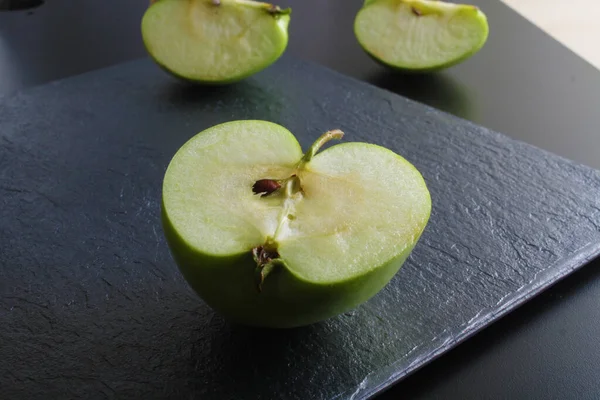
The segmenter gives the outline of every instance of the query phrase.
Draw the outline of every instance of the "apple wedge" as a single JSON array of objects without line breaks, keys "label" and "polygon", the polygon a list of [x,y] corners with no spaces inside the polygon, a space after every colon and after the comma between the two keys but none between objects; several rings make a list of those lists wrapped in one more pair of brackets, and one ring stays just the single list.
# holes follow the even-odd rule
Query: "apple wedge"
[{"label": "apple wedge", "polygon": [[290,9],[283,10],[276,6],[266,3],[247,0],[160,0],[151,3],[142,18],[141,29],[143,41],[147,51],[154,61],[164,69],[174,75],[185,80],[205,84],[224,84],[236,82],[256,73],[274,63],[285,51],[288,41],[288,27],[290,20]]},{"label": "apple wedge", "polygon": [[172,254],[183,275],[190,285],[209,306],[232,321],[246,325],[280,328],[293,327],[315,323],[352,309],[378,293],[393,277],[410,254],[428,223],[431,207],[431,199],[424,179],[414,166],[394,152],[378,145],[357,142],[334,145],[317,154],[322,145],[332,139],[340,139],[343,134],[337,130],[324,133],[304,155],[294,135],[280,125],[268,121],[246,120],[225,123],[209,128],[193,137],[176,152],[166,171],[163,184],[162,207],[163,228]]},{"label": "apple wedge", "polygon": [[391,68],[408,71],[433,71],[443,69],[457,64],[476,54],[486,43],[489,31],[487,19],[484,13],[476,6],[429,0],[366,0],[361,9],[356,16],[354,24],[354,33],[359,43],[366,52],[377,61]]}]

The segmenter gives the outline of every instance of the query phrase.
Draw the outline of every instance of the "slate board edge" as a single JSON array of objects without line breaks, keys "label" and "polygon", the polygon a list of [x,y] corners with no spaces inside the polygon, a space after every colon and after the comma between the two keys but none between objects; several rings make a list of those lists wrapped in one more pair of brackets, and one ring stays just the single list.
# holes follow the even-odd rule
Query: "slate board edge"
[{"label": "slate board edge", "polygon": [[[595,259],[600,257],[600,242],[591,242],[582,248],[569,259],[558,261],[537,275],[535,279],[528,284],[523,286],[511,296],[504,299],[496,312],[490,312],[477,319],[474,324],[469,324],[466,329],[459,332],[448,332],[445,336],[436,338],[435,344],[430,346],[427,355],[419,359],[403,370],[394,367],[395,364],[388,365],[386,370],[395,371],[389,374],[387,379],[382,379],[368,390],[360,399],[370,399],[375,397],[414,373],[483,330],[526,303],[533,298],[557,284],[574,272],[579,270]],[[347,397],[351,400],[357,399],[360,389]]]},{"label": "slate board edge", "polygon": [[[427,355],[418,359],[402,370],[394,368],[395,363],[388,365],[385,371],[367,385],[368,375],[358,389],[341,396],[352,399],[365,398],[371,398],[380,393],[458,345],[499,319],[571,274],[585,266],[600,254],[600,242],[596,243],[592,242],[583,247],[569,259],[558,261],[541,272],[530,282],[503,300],[496,311],[485,314],[483,318],[479,318],[472,324],[464,324],[467,328],[454,333],[450,332],[445,336],[436,338],[429,347]],[[525,147],[533,148],[555,158],[559,158],[572,164],[581,166],[591,171],[598,171],[593,168],[517,139],[477,124],[444,111],[402,96],[390,91],[341,73],[319,64],[289,56],[284,57],[295,62],[313,66],[350,81],[355,84],[373,88],[384,92],[389,99],[398,96],[420,106],[456,119],[469,126],[485,130],[487,134],[494,136],[500,136]],[[138,63],[145,60],[150,61],[148,57],[142,57],[122,63],[47,82],[43,84],[0,95],[0,101],[18,97],[25,94],[29,94],[44,87],[53,86],[65,81],[78,80],[104,70],[118,69],[124,65]],[[452,336],[456,340],[449,340]]]}]

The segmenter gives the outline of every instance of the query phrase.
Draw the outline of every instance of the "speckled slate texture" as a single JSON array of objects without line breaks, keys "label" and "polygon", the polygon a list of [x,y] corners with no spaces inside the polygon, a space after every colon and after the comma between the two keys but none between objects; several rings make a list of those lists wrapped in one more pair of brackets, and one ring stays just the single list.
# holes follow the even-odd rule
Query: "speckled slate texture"
[{"label": "speckled slate texture", "polygon": [[[369,397],[439,355],[560,278],[583,265],[600,252],[600,173],[443,113],[316,66],[284,56],[277,64],[244,82],[225,88],[189,88],[174,80],[145,59],[42,86],[0,99],[0,370],[0,397],[10,399],[86,398],[251,399],[360,399]],[[281,331],[258,330],[230,325],[204,305],[186,285],[169,254],[159,222],[161,184],[164,171],[174,152],[194,134],[214,124],[235,119],[266,119],[283,124],[298,136],[304,148],[325,129],[340,128],[346,132],[346,140],[375,142],[401,153],[422,172],[433,197],[431,221],[414,253],[391,283],[377,296],[354,311],[311,327]]]}]

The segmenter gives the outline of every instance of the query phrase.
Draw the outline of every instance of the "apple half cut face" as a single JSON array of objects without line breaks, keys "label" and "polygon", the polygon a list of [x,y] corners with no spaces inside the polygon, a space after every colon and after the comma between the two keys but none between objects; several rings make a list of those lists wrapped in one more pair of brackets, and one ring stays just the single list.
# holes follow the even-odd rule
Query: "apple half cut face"
[{"label": "apple half cut face", "polygon": [[350,310],[378,293],[393,277],[410,254],[428,223],[431,209],[430,195],[422,175],[404,158],[381,146],[359,142],[338,144],[318,152],[322,145],[332,139],[340,139],[343,134],[338,129],[324,133],[305,154],[295,137],[284,127],[268,121],[246,120],[222,123],[195,135],[177,151],[166,170],[163,183],[162,206],[163,227],[171,253],[185,278],[201,298],[212,308],[230,320],[245,325],[281,328],[311,324]]},{"label": "apple half cut face", "polygon": [[236,82],[262,70],[276,61],[285,51],[288,41],[288,27],[290,20],[290,9],[283,10],[276,6],[266,3],[247,0],[160,0],[151,4],[144,14],[141,25],[142,38],[147,51],[154,61],[164,69],[174,75],[185,80],[205,84],[224,84]]},{"label": "apple half cut face", "polygon": [[363,6],[356,16],[354,24],[354,33],[359,43],[366,52],[377,61],[395,69],[410,71],[435,71],[460,63],[478,52],[486,43],[489,31],[487,19],[484,13],[476,6],[429,0],[366,0]]}]

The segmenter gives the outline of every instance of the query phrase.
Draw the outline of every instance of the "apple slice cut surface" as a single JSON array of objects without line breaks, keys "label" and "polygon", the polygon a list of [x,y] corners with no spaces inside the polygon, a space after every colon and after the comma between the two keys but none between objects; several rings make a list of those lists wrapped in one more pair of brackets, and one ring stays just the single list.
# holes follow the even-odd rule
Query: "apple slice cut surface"
[{"label": "apple slice cut surface", "polygon": [[270,4],[246,0],[159,0],[151,5],[144,14],[141,26],[143,40],[148,52],[155,61],[166,70],[179,77],[187,80],[210,84],[219,84],[235,82],[263,69],[277,60],[285,50],[288,40],[287,30],[290,19],[290,9],[284,10]]},{"label": "apple slice cut surface", "polygon": [[[208,130],[189,141],[178,152],[169,166],[164,183],[164,201],[171,222],[192,247],[204,253],[220,256],[248,252],[272,238],[282,259],[294,273],[309,281],[327,283],[348,279],[377,267],[414,244],[429,217],[430,205],[429,195],[419,172],[402,157],[382,147],[364,143],[346,143],[336,145],[319,153],[299,171],[295,169],[303,154],[295,137],[286,129],[273,123],[257,121],[245,121],[222,124]],[[302,195],[290,201],[283,196],[259,196],[252,191],[253,184],[260,179],[284,179],[294,174],[300,178]]]},{"label": "apple slice cut surface", "polygon": [[376,60],[395,69],[422,71],[435,70],[449,67],[467,59],[479,51],[487,40],[489,30],[486,15],[476,6],[428,0],[367,0],[355,18],[354,29],[356,38],[365,51]]}]

